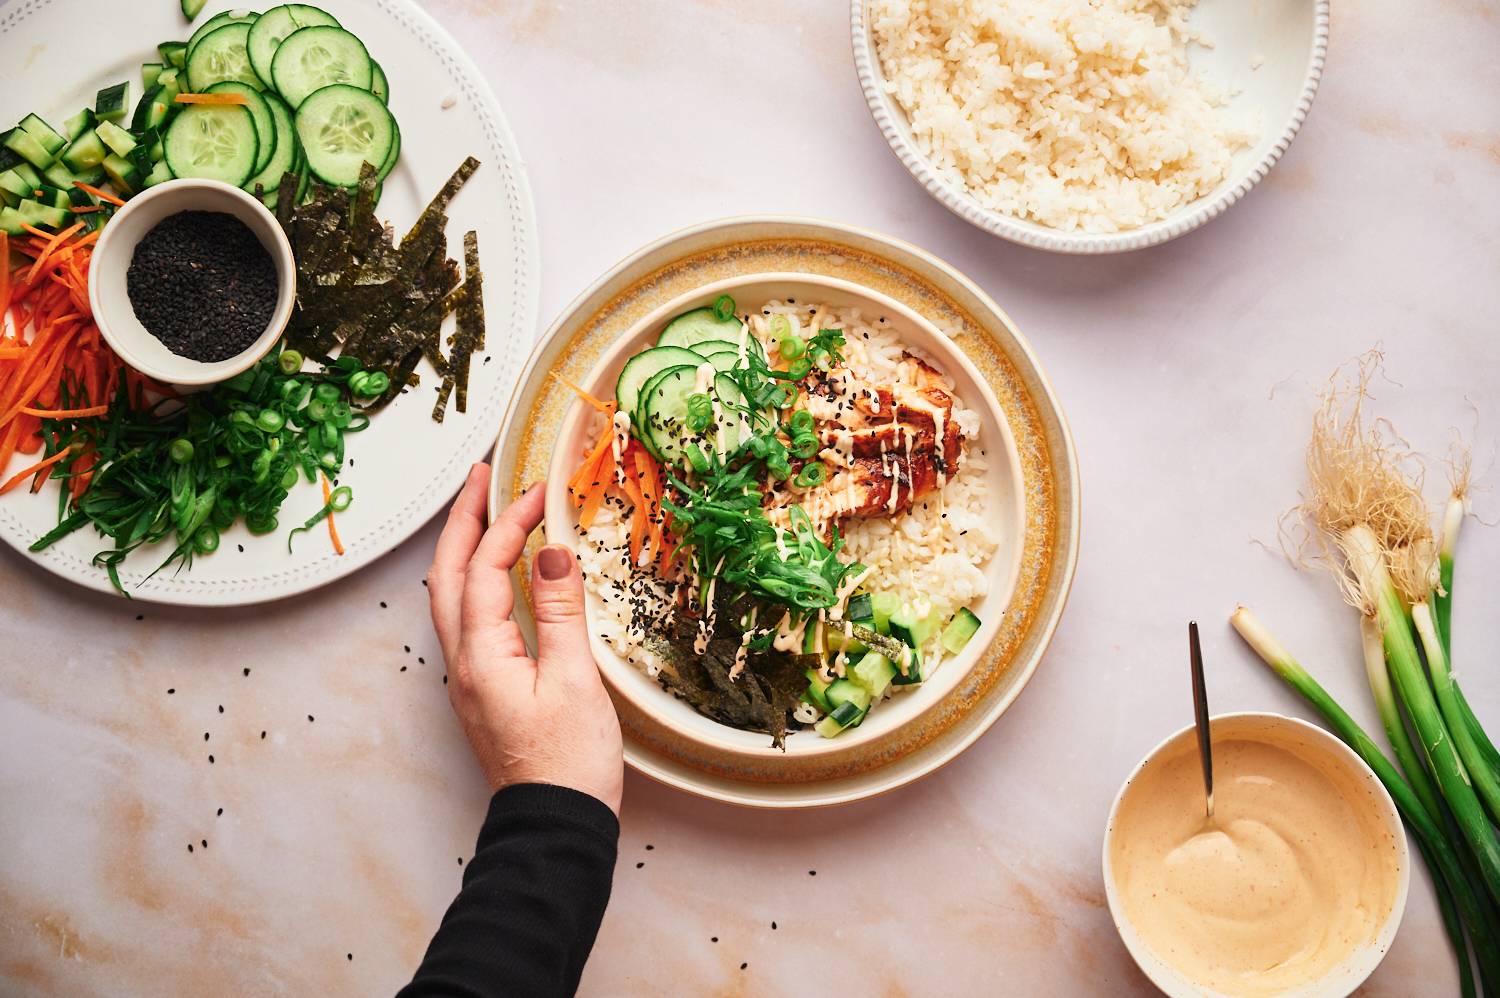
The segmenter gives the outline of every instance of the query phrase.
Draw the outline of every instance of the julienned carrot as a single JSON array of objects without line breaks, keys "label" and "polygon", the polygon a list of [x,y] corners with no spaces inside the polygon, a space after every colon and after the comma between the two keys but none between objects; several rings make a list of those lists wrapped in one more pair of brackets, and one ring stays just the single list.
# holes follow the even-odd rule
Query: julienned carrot
[{"label": "julienned carrot", "polygon": [[[19,485],[28,477],[34,474],[39,475],[48,468],[72,454],[75,448],[70,446],[45,459],[19,472],[0,486],[0,494],[4,494]],[[38,488],[40,483],[40,477],[37,483]]]},{"label": "julienned carrot", "polygon": [[75,181],[73,186],[98,199],[119,206],[124,206],[125,202],[121,199],[109,193],[98,188],[80,181]]},{"label": "julienned carrot", "polygon": [[175,98],[175,103],[186,104],[211,105],[232,105],[245,106],[249,104],[249,100],[241,94],[229,93],[179,93]]},{"label": "julienned carrot", "polygon": [[25,407],[21,409],[21,413],[42,418],[54,419],[81,418],[104,415],[108,412],[108,405],[98,405],[83,408],[67,409],[46,409],[31,407]]},{"label": "julienned carrot", "polygon": [[600,400],[561,375],[551,371],[551,376],[565,385],[583,400],[597,410],[603,413],[607,408],[611,417],[617,409],[617,404],[612,401],[607,403]]},{"label": "julienned carrot", "polygon": [[[341,556],[346,553],[338,534],[335,523],[333,510],[330,506],[326,519],[331,542],[336,553]],[[331,494],[329,482],[326,475],[320,475],[325,508],[329,506]]]}]

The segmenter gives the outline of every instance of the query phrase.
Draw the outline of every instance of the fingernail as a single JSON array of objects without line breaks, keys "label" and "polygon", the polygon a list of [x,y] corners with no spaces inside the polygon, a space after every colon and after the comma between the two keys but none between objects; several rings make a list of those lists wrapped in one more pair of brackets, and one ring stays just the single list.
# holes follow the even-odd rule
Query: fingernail
[{"label": "fingernail", "polygon": [[566,548],[554,545],[542,548],[538,554],[538,569],[542,578],[549,581],[555,581],[565,577],[570,573],[573,558]]}]

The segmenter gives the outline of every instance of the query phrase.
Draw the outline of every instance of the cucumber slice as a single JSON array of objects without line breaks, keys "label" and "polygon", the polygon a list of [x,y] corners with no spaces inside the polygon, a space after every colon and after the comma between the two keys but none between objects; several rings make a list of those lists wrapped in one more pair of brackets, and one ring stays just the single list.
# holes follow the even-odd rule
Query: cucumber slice
[{"label": "cucumber slice", "polygon": [[181,13],[189,22],[196,18],[206,4],[207,0],[180,0]]},{"label": "cucumber slice", "polygon": [[181,70],[185,65],[187,49],[186,43],[173,41],[158,43],[157,50],[165,66]]},{"label": "cucumber slice", "polygon": [[265,169],[274,152],[279,136],[268,100],[256,88],[237,80],[226,80],[215,84],[204,91],[211,93],[235,93],[246,98],[248,102],[246,106],[255,124],[259,148],[259,152],[254,170],[257,173]]},{"label": "cucumber slice", "polygon": [[118,123],[123,120],[127,112],[130,85],[128,81],[98,90],[94,111],[99,120]]},{"label": "cucumber slice", "polygon": [[235,23],[253,24],[259,16],[250,11],[241,9],[222,12],[210,18],[197,28],[189,38],[185,47],[183,68],[186,60],[206,36],[221,27]]},{"label": "cucumber slice", "polygon": [[245,107],[230,105],[193,105],[179,112],[168,129],[165,141],[165,160],[176,177],[214,179],[236,186],[242,185],[251,175],[258,156],[258,140],[253,118]]},{"label": "cucumber slice", "polygon": [[362,42],[352,34],[334,26],[303,27],[285,38],[275,52],[271,70],[275,88],[294,110],[300,109],[302,102],[315,92],[332,84],[344,84],[368,91],[372,80],[371,61]]},{"label": "cucumber slice", "polygon": [[636,411],[642,389],[650,378],[670,367],[689,366],[695,368],[704,362],[704,358],[693,351],[672,347],[658,347],[645,350],[627,361],[617,381],[615,392],[619,409],[632,413]]},{"label": "cucumber slice", "polygon": [[681,457],[684,438],[688,436],[686,429],[687,399],[695,392],[698,364],[685,364],[668,367],[652,376],[642,388],[637,407],[637,429],[652,452],[661,460],[676,464]]},{"label": "cucumber slice", "polygon": [[742,413],[729,407],[734,406],[745,406],[746,402],[738,384],[730,377],[721,373],[716,375],[714,382],[714,391],[720,404],[720,415],[719,424],[713,432],[715,447],[721,455],[734,451],[750,434],[748,422]]},{"label": "cucumber slice", "polygon": [[315,7],[302,4],[287,4],[267,10],[255,23],[249,36],[248,46],[251,63],[256,73],[268,87],[273,86],[272,65],[276,51],[285,39],[302,28],[316,26],[339,26],[339,22],[331,15]]},{"label": "cucumber slice", "polygon": [[726,341],[732,344],[738,344],[743,326],[737,318],[718,320],[712,308],[704,307],[687,312],[671,320],[664,329],[658,340],[657,346],[675,346],[691,348],[700,343],[710,341]]},{"label": "cucumber slice", "polygon": [[389,85],[386,75],[379,63],[372,60],[372,76],[371,91],[384,103],[389,104]]},{"label": "cucumber slice", "polygon": [[955,655],[964,648],[981,627],[981,621],[973,612],[966,608],[960,608],[943,632],[941,644],[945,651]]},{"label": "cucumber slice", "polygon": [[296,172],[299,168],[299,144],[295,131],[293,115],[284,102],[273,93],[266,93],[264,98],[272,120],[272,133],[273,149],[269,159],[258,173],[245,182],[244,189],[254,194],[257,183],[261,186],[263,193],[272,196],[273,204],[282,176],[288,172]]},{"label": "cucumber slice", "polygon": [[251,24],[244,22],[226,24],[205,35],[196,46],[190,48],[186,66],[188,88],[194,92],[204,92],[217,83],[225,81],[238,81],[256,90],[264,89],[264,85],[251,66],[246,46]]},{"label": "cucumber slice", "polygon": [[322,88],[305,98],[295,112],[295,126],[310,168],[319,179],[334,186],[353,187],[358,184],[361,168],[367,162],[377,169],[384,164],[396,139],[396,125],[388,109],[367,90],[344,84],[334,84]]},{"label": "cucumber slice", "polygon": [[380,182],[387,178],[394,169],[397,163],[401,148],[401,133],[393,115],[391,119],[394,135],[392,145],[384,163],[380,167],[377,175]]}]

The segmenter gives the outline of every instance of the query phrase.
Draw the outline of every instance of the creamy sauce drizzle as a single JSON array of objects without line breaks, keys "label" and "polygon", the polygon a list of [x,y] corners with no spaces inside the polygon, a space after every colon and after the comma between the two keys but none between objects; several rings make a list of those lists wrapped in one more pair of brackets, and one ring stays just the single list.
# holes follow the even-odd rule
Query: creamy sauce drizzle
[{"label": "creamy sauce drizzle", "polygon": [[1215,815],[1206,818],[1199,762],[1191,735],[1141,771],[1126,792],[1112,828],[1111,873],[1125,911],[1147,947],[1203,989],[1249,998],[1287,993],[1319,979],[1358,947],[1372,940],[1391,909],[1397,889],[1396,842],[1369,802],[1371,790],[1339,770],[1316,744],[1293,744],[1277,731],[1232,718],[1214,722]]}]

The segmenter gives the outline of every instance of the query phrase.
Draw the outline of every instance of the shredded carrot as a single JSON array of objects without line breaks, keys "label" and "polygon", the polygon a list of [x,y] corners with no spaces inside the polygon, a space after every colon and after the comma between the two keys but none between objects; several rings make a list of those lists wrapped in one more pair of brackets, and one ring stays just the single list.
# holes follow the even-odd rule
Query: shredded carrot
[{"label": "shredded carrot", "polygon": [[79,181],[75,181],[73,186],[91,195],[100,200],[119,206],[124,206],[125,201],[107,192],[86,183]]},{"label": "shredded carrot", "polygon": [[[34,474],[38,476],[48,468],[69,456],[74,451],[74,447],[68,447],[47,458],[22,470],[0,486],[0,494],[4,494],[19,485],[28,477]],[[41,483],[39,476],[37,486]]]},{"label": "shredded carrot", "polygon": [[43,418],[55,419],[80,418],[103,415],[108,412],[108,405],[98,405],[83,408],[67,409],[45,409],[30,407],[23,407],[20,411],[25,414]]},{"label": "shredded carrot", "polygon": [[90,206],[74,206],[69,209],[73,214],[85,214],[97,212],[103,210],[101,205],[94,205]]},{"label": "shredded carrot", "polygon": [[249,104],[249,99],[240,94],[230,93],[179,93],[175,98],[175,103],[186,104],[209,105],[226,105],[245,106]]},{"label": "shredded carrot", "polygon": [[[337,554],[342,556],[345,552],[336,528],[333,511],[330,507],[326,517],[329,535],[334,549]],[[331,495],[329,482],[326,475],[320,474],[325,507],[329,502]]]},{"label": "shredded carrot", "polygon": [[611,418],[617,409],[617,404],[612,401],[607,403],[600,400],[561,375],[554,372],[550,372],[553,378],[563,383],[582,399],[598,411],[603,412],[608,408]]}]

